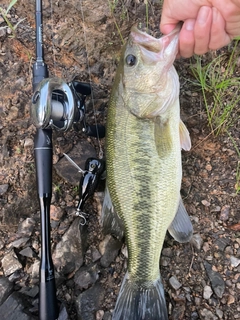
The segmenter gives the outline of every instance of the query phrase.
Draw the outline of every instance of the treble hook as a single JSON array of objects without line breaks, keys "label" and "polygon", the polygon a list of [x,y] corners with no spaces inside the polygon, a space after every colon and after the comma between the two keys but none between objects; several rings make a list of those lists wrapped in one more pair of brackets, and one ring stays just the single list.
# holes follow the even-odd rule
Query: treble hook
[{"label": "treble hook", "polygon": [[83,220],[81,223],[81,220],[79,224],[82,226],[86,225],[87,221],[85,216],[87,216],[87,214],[82,211],[78,209],[77,209],[75,214],[77,214],[75,215],[79,217]]}]

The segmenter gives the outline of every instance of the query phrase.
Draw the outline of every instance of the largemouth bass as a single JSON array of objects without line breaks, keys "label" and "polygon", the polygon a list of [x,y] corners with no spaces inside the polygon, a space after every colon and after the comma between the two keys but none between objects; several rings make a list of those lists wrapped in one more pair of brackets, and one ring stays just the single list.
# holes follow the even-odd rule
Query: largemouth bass
[{"label": "largemouth bass", "polygon": [[168,316],[159,267],[160,256],[167,228],[175,239],[181,242],[189,241],[192,234],[192,225],[181,200],[180,191],[182,174],[181,159],[181,149],[190,150],[191,143],[188,131],[180,118],[179,95],[179,80],[173,64],[178,50],[178,36],[180,27],[176,28],[172,33],[157,39],[135,27],[132,28],[128,42],[124,48],[116,75],[109,103],[107,121],[106,150],[107,179],[105,197],[103,207],[103,224],[106,229],[112,228],[115,235],[121,237],[123,227],[128,250],[128,270],[123,281],[113,315],[113,320],[166,320]]}]

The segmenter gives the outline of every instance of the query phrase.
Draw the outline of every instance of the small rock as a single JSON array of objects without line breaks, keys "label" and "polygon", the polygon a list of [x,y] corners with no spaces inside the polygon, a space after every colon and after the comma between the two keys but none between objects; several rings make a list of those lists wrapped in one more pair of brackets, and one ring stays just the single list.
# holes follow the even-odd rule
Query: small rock
[{"label": "small rock", "polygon": [[221,207],[219,206],[217,206],[210,211],[212,212],[220,212],[221,211]]},{"label": "small rock", "polygon": [[0,196],[4,195],[7,191],[9,186],[9,184],[3,184],[1,185],[0,186]]},{"label": "small rock", "polygon": [[216,314],[220,320],[221,319],[223,318],[223,313],[220,309],[216,308]]},{"label": "small rock", "polygon": [[162,256],[170,257],[170,259],[173,255],[173,251],[172,248],[163,248],[162,252]]},{"label": "small rock", "polygon": [[205,168],[206,168],[207,171],[211,171],[212,169],[212,168],[211,164],[207,164]]},{"label": "small rock", "polygon": [[40,261],[36,260],[32,266],[28,269],[28,273],[31,273],[32,280],[33,279],[35,280],[39,278],[39,271],[40,265]]},{"label": "small rock", "polygon": [[92,255],[92,261],[95,262],[101,258],[101,255],[99,251],[95,248],[93,248],[91,253]]},{"label": "small rock", "polygon": [[194,299],[196,306],[200,306],[201,302],[201,301],[200,297],[195,297]]},{"label": "small rock", "polygon": [[223,221],[227,221],[229,217],[230,207],[229,205],[226,205],[222,207],[221,210],[220,214],[219,219]]},{"label": "small rock", "polygon": [[20,262],[18,260],[16,255],[14,251],[13,250],[6,254],[2,260],[2,265],[5,276],[8,276],[12,274],[16,271],[22,268],[22,266]]},{"label": "small rock", "polygon": [[208,202],[208,201],[204,199],[204,200],[201,201],[201,202],[204,206],[209,207],[210,206],[210,202]]},{"label": "small rock", "polygon": [[160,265],[164,267],[165,267],[169,266],[171,262],[171,258],[170,258],[163,256],[162,256],[160,260]]},{"label": "small rock", "polygon": [[77,298],[75,302],[76,310],[77,310],[78,318],[76,319],[87,320],[96,320],[96,316],[95,315],[102,305],[104,299],[105,293],[105,291],[102,286],[98,283],[97,282],[94,286],[80,294]]},{"label": "small rock", "polygon": [[9,111],[9,113],[7,117],[5,118],[9,121],[16,120],[18,117],[19,112],[19,108],[15,107],[17,106],[12,106]]},{"label": "small rock", "polygon": [[235,301],[235,299],[233,295],[229,295],[228,297],[227,304],[229,305],[234,303]]},{"label": "small rock", "polygon": [[175,276],[172,276],[169,280],[169,282],[173,289],[178,290],[182,285],[177,279]]},{"label": "small rock", "polygon": [[0,250],[4,248],[5,244],[0,238]]},{"label": "small rock", "polygon": [[39,287],[37,286],[35,286],[31,288],[27,287],[23,287],[19,292],[20,292],[30,297],[34,298],[38,295],[39,291]]},{"label": "small rock", "polygon": [[128,258],[128,250],[126,245],[124,245],[121,250],[121,253],[125,256],[123,257]]},{"label": "small rock", "polygon": [[7,33],[7,32],[6,28],[0,28],[0,39],[5,37]]},{"label": "small rock", "polygon": [[18,230],[18,234],[21,235],[29,236],[30,237],[34,229],[36,222],[35,220],[31,218],[28,218],[23,221],[23,222],[19,224]]},{"label": "small rock", "polygon": [[29,316],[31,315],[25,313],[24,310],[29,310],[31,306],[31,305],[27,300],[21,293],[17,292],[13,292],[4,302],[0,307],[0,319],[5,320],[11,320],[15,319],[22,320],[32,320],[34,316]]},{"label": "small rock", "polygon": [[204,309],[200,311],[202,317],[207,320],[216,320],[217,318],[211,311],[205,308]]},{"label": "small rock", "polygon": [[110,312],[108,311],[104,313],[103,320],[112,320],[112,316]]},{"label": "small rock", "polygon": [[210,249],[209,243],[208,242],[204,242],[203,247],[203,251],[206,252]]},{"label": "small rock", "polygon": [[172,315],[172,320],[176,320],[183,319],[185,311],[186,310],[185,303],[179,303],[181,304],[176,304],[173,310]]},{"label": "small rock", "polygon": [[18,239],[14,241],[10,244],[10,248],[11,247],[19,248],[25,245],[30,238],[28,237],[25,237]]},{"label": "small rock", "polygon": [[4,302],[0,307],[0,319],[5,320],[16,320],[14,319],[21,320],[31,320],[34,318],[28,314],[25,313],[24,310],[29,310],[31,306],[31,305],[27,300],[25,296],[18,292],[13,292]]},{"label": "small rock", "polygon": [[96,264],[92,266],[85,266],[79,269],[76,273],[74,277],[74,281],[77,288],[80,289],[87,289],[88,287],[96,282],[99,276],[98,275],[99,271]]},{"label": "small rock", "polygon": [[99,245],[99,250],[102,255],[100,262],[103,267],[108,267],[111,263],[117,256],[120,249],[122,245],[122,243],[115,238],[114,239],[111,235],[107,235],[104,239]]},{"label": "small rock", "polygon": [[234,267],[238,267],[238,266],[240,263],[240,259],[237,258],[233,256],[230,257],[231,266]]},{"label": "small rock", "polygon": [[215,243],[215,245],[220,251],[224,251],[224,250],[229,243],[230,243],[230,239],[228,238],[227,238],[221,237],[223,238],[218,238]]},{"label": "small rock", "polygon": [[191,320],[199,320],[199,316],[197,312],[195,311],[191,313]]},{"label": "small rock", "polygon": [[7,279],[9,278],[4,277],[0,277],[0,305],[4,302],[11,293],[13,289],[14,284]]},{"label": "small rock", "polygon": [[96,313],[96,320],[102,320],[104,315],[104,311],[102,310],[98,310]]},{"label": "small rock", "polygon": [[190,242],[193,246],[199,250],[200,250],[203,243],[203,242],[202,238],[200,234],[194,234],[191,239]]},{"label": "small rock", "polygon": [[25,248],[18,253],[20,254],[27,257],[33,257],[34,256],[34,252],[33,251],[30,247],[27,247]]},{"label": "small rock", "polygon": [[204,288],[203,296],[205,300],[206,298],[207,300],[210,299],[211,295],[212,297],[213,292],[210,286],[206,285]]},{"label": "small rock", "polygon": [[61,241],[58,243],[52,256],[55,267],[58,272],[62,272],[64,274],[68,274],[76,271],[80,268],[83,263],[83,244],[86,243],[86,239],[84,239],[84,232],[82,232],[83,228],[80,229],[80,216],[74,220],[72,224],[63,236]]},{"label": "small rock", "polygon": [[60,308],[60,309],[58,317],[58,320],[68,320],[69,318],[66,307],[62,302]]},{"label": "small rock", "polygon": [[58,221],[61,220],[62,217],[64,212],[65,211],[61,210],[63,209],[54,205],[51,205],[50,212],[50,220]]},{"label": "small rock", "polygon": [[212,266],[208,262],[204,261],[204,265],[211,283],[212,287],[213,290],[216,295],[220,298],[222,298],[223,294],[225,290],[225,283],[221,276],[218,272],[212,270]]},{"label": "small rock", "polygon": [[33,139],[29,138],[26,138],[24,142],[24,148],[26,148],[34,146],[34,142]]},{"label": "small rock", "polygon": [[21,278],[21,273],[20,269],[18,270],[17,270],[9,276],[8,277],[9,281],[14,282],[15,282]]}]

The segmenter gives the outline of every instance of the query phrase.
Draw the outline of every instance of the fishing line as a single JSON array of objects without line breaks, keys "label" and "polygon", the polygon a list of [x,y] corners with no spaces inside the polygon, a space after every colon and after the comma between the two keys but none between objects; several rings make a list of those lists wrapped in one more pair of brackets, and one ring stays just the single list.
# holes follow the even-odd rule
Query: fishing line
[{"label": "fishing line", "polygon": [[[91,73],[89,61],[88,51],[87,42],[87,38],[85,28],[85,22],[83,8],[82,0],[80,0],[80,6],[82,18],[82,25],[84,38],[84,42],[86,50],[86,55],[87,55],[86,59],[87,67],[89,77],[89,81],[91,88],[92,86]],[[100,142],[99,133],[96,116],[96,111],[94,99],[93,90],[91,90],[91,98],[93,106],[94,118],[96,128],[97,138],[99,149],[99,159],[102,159],[103,157],[103,151]]]}]

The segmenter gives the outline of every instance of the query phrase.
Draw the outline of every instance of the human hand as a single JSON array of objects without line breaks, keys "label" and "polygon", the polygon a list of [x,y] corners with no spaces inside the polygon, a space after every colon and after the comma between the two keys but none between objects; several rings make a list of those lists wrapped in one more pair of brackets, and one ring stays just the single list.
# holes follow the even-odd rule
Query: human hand
[{"label": "human hand", "polygon": [[184,21],[179,37],[179,54],[184,57],[189,57],[194,54],[203,54],[210,50],[215,50],[228,44],[235,37],[240,35],[240,0],[227,0],[223,1],[215,0],[164,0],[160,29],[165,34],[171,32],[179,21]]}]

